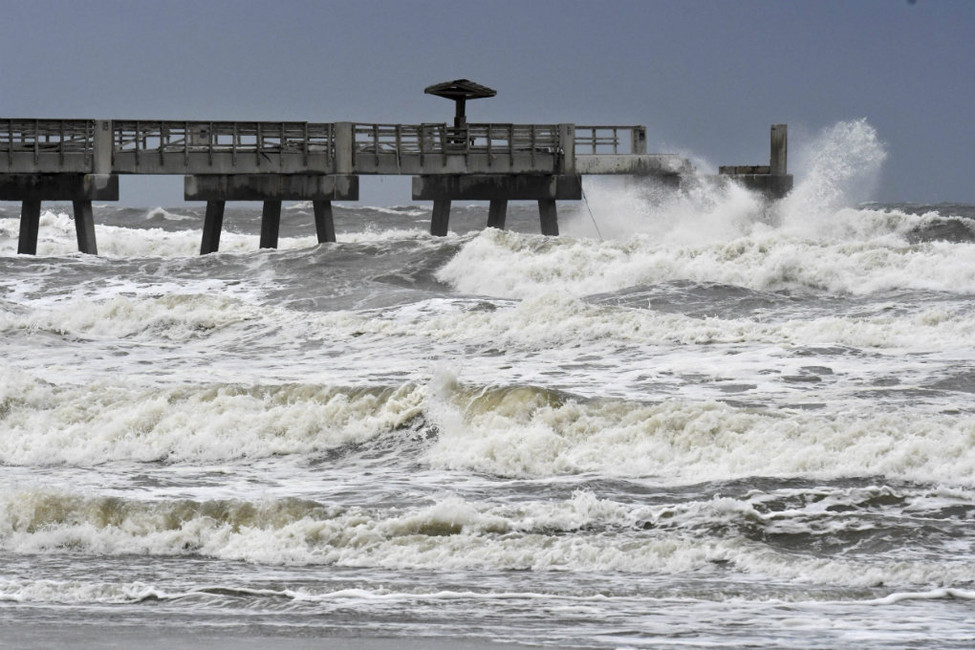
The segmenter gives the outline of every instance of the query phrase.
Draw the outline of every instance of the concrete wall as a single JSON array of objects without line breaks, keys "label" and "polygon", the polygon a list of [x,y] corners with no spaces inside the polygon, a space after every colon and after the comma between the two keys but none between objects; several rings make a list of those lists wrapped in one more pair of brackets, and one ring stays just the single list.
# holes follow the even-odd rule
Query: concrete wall
[{"label": "concrete wall", "polygon": [[212,200],[233,201],[294,200],[332,200],[355,201],[359,199],[359,177],[352,175],[271,174],[256,175],[227,174],[225,175],[192,175],[184,177],[184,199],[190,201]]},{"label": "concrete wall", "polygon": [[563,200],[580,200],[582,196],[581,175],[506,175],[474,174],[470,175],[446,175],[414,176],[413,181],[413,200],[538,200],[542,199]]},{"label": "concrete wall", "polygon": [[119,197],[119,184],[118,175],[75,174],[51,173],[53,174],[0,174],[0,200],[15,201],[51,201],[84,200],[117,201]]}]

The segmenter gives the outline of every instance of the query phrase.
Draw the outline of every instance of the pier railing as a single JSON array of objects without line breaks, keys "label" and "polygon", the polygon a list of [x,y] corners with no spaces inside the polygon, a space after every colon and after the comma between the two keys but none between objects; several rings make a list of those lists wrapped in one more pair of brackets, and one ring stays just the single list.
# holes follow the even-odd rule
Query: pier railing
[{"label": "pier railing", "polygon": [[398,124],[226,121],[106,120],[66,120],[0,119],[0,173],[196,174],[280,173],[354,174],[573,173],[576,161],[591,156],[625,156],[646,154],[646,132],[643,126],[476,123],[457,128],[444,123]]},{"label": "pier railing", "polygon": [[574,150],[577,155],[610,155],[633,154],[646,154],[646,128],[642,126],[589,126],[575,125],[575,133]]},{"label": "pier railing", "polygon": [[437,173],[438,167],[451,167],[457,161],[452,158],[461,155],[464,167],[474,165],[482,171],[551,171],[557,169],[563,151],[559,125],[471,124],[460,128],[441,123],[413,125],[389,124],[358,124],[354,125],[354,165],[357,171],[364,173],[414,173],[416,169]]},{"label": "pier railing", "polygon": [[132,121],[121,120],[112,122],[112,165],[114,173],[206,173],[216,168],[228,173],[256,171],[285,173],[308,172],[328,173],[332,169],[335,152],[334,125],[329,123],[284,122]]},{"label": "pier railing", "polygon": [[0,168],[13,169],[20,166],[38,172],[59,171],[63,169],[86,171],[91,169],[95,128],[95,120],[7,119],[0,121]]}]

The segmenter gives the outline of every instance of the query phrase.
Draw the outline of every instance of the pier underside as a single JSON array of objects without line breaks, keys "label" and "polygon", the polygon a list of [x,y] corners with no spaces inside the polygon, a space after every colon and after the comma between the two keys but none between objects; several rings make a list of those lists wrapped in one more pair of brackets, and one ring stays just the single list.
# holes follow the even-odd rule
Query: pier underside
[{"label": "pier underside", "polygon": [[18,253],[36,255],[42,201],[72,201],[79,252],[97,254],[92,205],[92,201],[117,201],[119,197],[118,175],[41,173],[37,174],[0,174],[0,200],[21,202],[21,211]]},{"label": "pier underside", "polygon": [[200,254],[218,252],[226,201],[263,201],[263,206],[260,248],[277,248],[280,228],[281,206],[283,201],[312,201],[318,243],[336,242],[332,204],[332,200],[355,201],[359,199],[359,178],[352,175],[273,174],[215,174],[211,175],[189,175],[184,177],[184,198],[188,201],[207,201]]},{"label": "pier underside", "polygon": [[472,174],[467,175],[413,176],[413,200],[433,200],[433,215],[431,223],[431,235],[444,236],[448,231],[451,202],[455,200],[476,201],[490,201],[487,227],[503,229],[505,225],[508,200],[534,200],[538,202],[542,235],[559,235],[556,200],[578,200],[582,198],[582,181],[580,175],[534,175]]}]

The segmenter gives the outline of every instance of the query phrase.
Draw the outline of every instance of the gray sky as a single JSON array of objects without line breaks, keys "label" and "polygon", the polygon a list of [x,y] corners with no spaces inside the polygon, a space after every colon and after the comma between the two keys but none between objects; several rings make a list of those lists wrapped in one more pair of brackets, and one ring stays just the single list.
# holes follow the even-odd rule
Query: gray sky
[{"label": "gray sky", "polygon": [[[737,0],[602,0],[358,1],[259,0],[0,0],[0,117],[346,121],[400,123],[450,121],[453,104],[421,92],[432,83],[465,77],[497,89],[498,96],[469,104],[470,121],[648,125],[649,151],[692,153],[714,164],[766,164],[770,123],[790,124],[790,150],[836,122],[866,117],[890,152],[875,199],[883,201],[975,202],[975,0]],[[141,179],[121,178],[122,202],[135,205],[180,205],[181,178]],[[388,178],[363,180],[362,204],[409,203],[408,180]]]}]

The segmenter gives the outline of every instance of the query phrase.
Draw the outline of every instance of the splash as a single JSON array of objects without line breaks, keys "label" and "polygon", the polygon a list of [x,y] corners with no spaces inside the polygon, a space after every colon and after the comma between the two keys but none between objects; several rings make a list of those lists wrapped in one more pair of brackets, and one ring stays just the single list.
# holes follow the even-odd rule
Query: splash
[{"label": "splash", "polygon": [[603,238],[620,240],[635,235],[650,235],[660,243],[678,245],[703,245],[760,235],[782,229],[786,235],[801,227],[826,226],[832,232],[831,221],[838,212],[872,198],[880,177],[882,165],[887,155],[876,131],[865,119],[839,122],[822,131],[809,142],[796,148],[796,187],[786,198],[771,205],[759,194],[705,173],[686,179],[679,192],[650,183],[611,178],[587,182],[585,204],[568,219],[563,230],[568,236],[596,237],[595,221]]},{"label": "splash", "polygon": [[853,206],[873,198],[881,176],[882,166],[888,154],[875,129],[864,119],[837,123],[819,133],[809,145],[801,148],[797,155],[797,187],[778,205],[778,212],[783,224],[792,227],[820,219],[828,219],[842,209]]},{"label": "splash", "polygon": [[586,201],[574,215],[570,215],[563,227],[564,233],[572,237],[592,238],[598,235],[605,239],[624,240],[635,235],[647,235],[662,243],[677,245],[702,244],[731,240],[766,228],[763,217],[765,202],[761,196],[735,184],[721,182],[709,176],[699,175],[689,179],[680,191],[644,180],[605,178],[586,182]]}]

